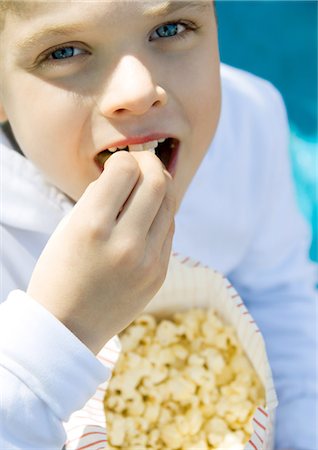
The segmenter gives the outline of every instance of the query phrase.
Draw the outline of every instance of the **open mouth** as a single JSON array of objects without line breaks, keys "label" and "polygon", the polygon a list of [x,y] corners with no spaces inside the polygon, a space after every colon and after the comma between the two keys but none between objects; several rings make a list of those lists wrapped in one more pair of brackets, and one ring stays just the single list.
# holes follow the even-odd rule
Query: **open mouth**
[{"label": "open mouth", "polygon": [[167,138],[163,139],[147,142],[143,144],[139,144],[131,145],[124,147],[115,147],[104,150],[99,153],[96,158],[96,161],[101,170],[103,170],[104,164],[107,159],[114,153],[117,151],[144,151],[148,150],[156,154],[156,155],[161,161],[164,165],[169,173],[174,176],[176,167],[179,145],[180,143],[178,139],[174,138]]}]

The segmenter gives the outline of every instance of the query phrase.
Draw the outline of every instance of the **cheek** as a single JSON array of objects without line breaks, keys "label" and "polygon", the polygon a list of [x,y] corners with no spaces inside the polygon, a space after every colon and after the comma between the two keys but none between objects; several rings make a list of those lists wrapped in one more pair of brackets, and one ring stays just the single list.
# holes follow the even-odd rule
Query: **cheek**
[{"label": "cheek", "polygon": [[[40,83],[41,87],[34,93],[33,86],[30,82],[29,87],[33,87],[28,91],[25,86],[15,104],[11,101],[8,115],[16,139],[26,157],[32,161],[44,175],[46,179],[76,201],[79,198],[88,184],[96,178],[96,173],[87,162],[87,148],[90,148],[90,142],[85,141],[91,135],[87,132],[90,122],[90,114],[91,108],[71,93],[48,84],[46,85]],[[32,108],[32,114],[28,113]]]},{"label": "cheek", "polygon": [[203,141],[205,145],[209,144],[216,128],[219,119],[221,98],[220,77],[220,66],[217,46],[212,46],[209,44],[205,44],[200,52],[196,50],[191,56],[191,64],[187,61],[183,62],[188,70],[184,70],[175,87],[178,93],[178,98],[186,115],[186,120],[190,123],[192,130],[191,130],[193,137],[197,140]]},{"label": "cheek", "polygon": [[216,131],[220,115],[221,96],[219,64],[210,58],[209,65],[205,64],[205,70],[193,72],[189,80],[192,78],[192,83],[188,85],[188,89],[184,91],[184,101],[183,105],[186,112],[187,118],[189,125],[189,138],[185,155],[181,165],[177,181],[178,190],[177,195],[178,208],[182,201],[184,195],[194,175],[203,159]]},{"label": "cheek", "polygon": [[209,145],[214,135],[219,120],[220,112],[221,96],[220,81],[218,73],[210,72],[210,76],[208,70],[206,74],[202,74],[202,76],[197,77],[196,84],[196,88],[193,89],[191,98],[188,104],[188,108],[191,119],[193,138],[197,146],[204,152]]},{"label": "cheek", "polygon": [[[46,83],[42,83],[38,81],[35,83],[29,82],[23,86],[19,95],[14,96],[12,102],[9,101],[8,117],[17,140],[20,146],[27,156],[44,166],[47,162],[47,158],[51,159],[51,155],[65,157],[69,154],[64,150],[69,149],[70,151],[81,128],[81,110],[76,102],[70,94]],[[28,113],[32,108],[32,114]]]}]

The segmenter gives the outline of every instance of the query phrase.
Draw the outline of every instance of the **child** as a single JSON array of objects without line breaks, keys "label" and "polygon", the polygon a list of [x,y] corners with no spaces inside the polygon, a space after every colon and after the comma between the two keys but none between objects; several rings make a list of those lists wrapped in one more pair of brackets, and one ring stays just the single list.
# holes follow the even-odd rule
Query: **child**
[{"label": "child", "polygon": [[88,1],[84,2],[1,2],[0,120],[4,123],[1,138],[2,197],[2,289],[0,313],[2,402],[1,407],[1,448],[20,449],[57,449],[63,447],[65,436],[62,424],[74,410],[80,409],[109,374],[94,356],[106,342],[128,325],[142,310],[164,281],[174,229],[174,215],[177,208],[174,249],[222,271],[239,291],[263,332],[266,341],[280,403],[277,414],[276,447],[314,450],[316,437],[314,429],[315,386],[314,299],[311,268],[306,258],[308,240],[307,231],[295,207],[288,165],[286,113],[281,98],[270,84],[246,73],[224,66],[219,63],[216,22],[211,1]]}]

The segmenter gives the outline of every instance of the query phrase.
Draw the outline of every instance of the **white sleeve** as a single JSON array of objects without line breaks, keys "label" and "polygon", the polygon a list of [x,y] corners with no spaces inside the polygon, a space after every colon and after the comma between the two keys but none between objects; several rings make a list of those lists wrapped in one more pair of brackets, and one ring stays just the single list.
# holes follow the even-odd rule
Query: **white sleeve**
[{"label": "white sleeve", "polygon": [[276,448],[289,448],[303,450],[315,450],[317,443],[317,425],[314,420],[317,406],[317,335],[316,331],[317,315],[317,294],[314,287],[315,278],[313,265],[308,260],[308,251],[310,240],[309,230],[300,214],[296,205],[288,151],[288,128],[285,109],[280,95],[272,87],[268,92],[268,99],[272,107],[272,113],[266,122],[270,124],[265,137],[270,143],[268,147],[267,163],[258,170],[267,171],[267,180],[261,191],[265,193],[259,202],[261,211],[250,248],[239,265],[228,277],[239,292],[264,335],[279,400],[276,429]]},{"label": "white sleeve", "polygon": [[20,449],[59,450],[63,447],[66,438],[63,424],[74,411],[81,409],[95,392],[98,386],[110,376],[109,370],[98,361],[94,354],[48,311],[22,291],[12,291],[7,300],[0,305],[0,366],[1,392],[0,415],[0,448],[13,450]]}]

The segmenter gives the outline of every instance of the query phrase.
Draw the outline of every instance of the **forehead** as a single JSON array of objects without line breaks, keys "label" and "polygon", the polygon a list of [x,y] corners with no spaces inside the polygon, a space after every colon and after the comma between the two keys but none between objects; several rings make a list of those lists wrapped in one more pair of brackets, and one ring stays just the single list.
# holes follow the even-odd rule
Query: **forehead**
[{"label": "forehead", "polygon": [[27,0],[17,0],[19,1],[11,0],[7,1],[0,1],[0,13],[6,12],[10,12],[22,17],[24,16],[28,17],[40,10],[41,8],[44,9],[48,2],[37,1]]},{"label": "forehead", "polygon": [[0,31],[2,31],[4,27],[8,20],[11,16],[16,17],[20,19],[29,19],[40,11],[44,11],[48,6],[49,1],[45,1],[19,0],[18,1],[12,0],[0,0]]},{"label": "forehead", "polygon": [[197,10],[203,11],[208,7],[212,9],[212,0],[194,0],[190,1],[184,0],[31,0],[7,1],[0,0],[0,9],[3,4],[8,4],[7,11],[10,12],[6,15],[5,22],[9,26],[8,37],[14,31],[15,38],[22,37],[25,33],[34,34],[40,30],[42,35],[45,31],[61,34],[64,28],[68,27],[70,31],[81,31],[85,28],[94,29],[98,23],[104,30],[107,21],[107,27],[111,25],[118,27],[118,20],[125,22],[125,27],[129,26],[133,18],[141,23],[140,19],[161,18],[176,11]]},{"label": "forehead", "polygon": [[162,14],[170,12],[182,6],[190,6],[198,7],[213,3],[213,0],[194,0],[190,1],[184,0],[8,0],[10,1],[0,0],[0,12],[5,11],[11,12],[19,16],[24,17],[22,16],[30,17],[34,14],[51,10],[55,7],[77,6],[92,5],[90,6],[96,5],[119,6],[140,6],[151,10],[155,14]]}]

